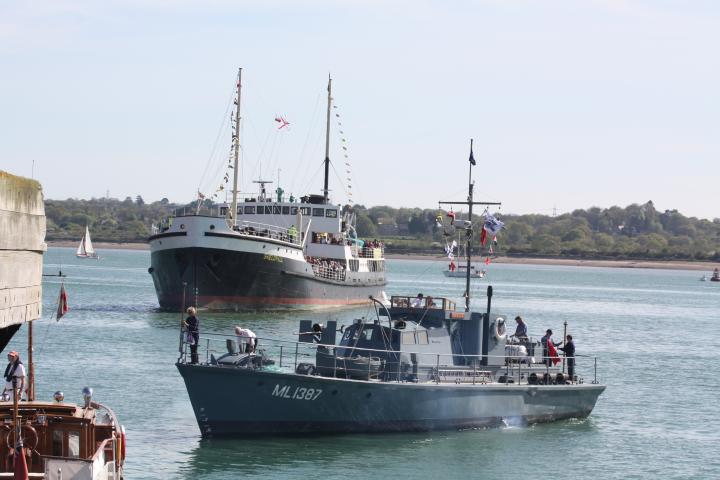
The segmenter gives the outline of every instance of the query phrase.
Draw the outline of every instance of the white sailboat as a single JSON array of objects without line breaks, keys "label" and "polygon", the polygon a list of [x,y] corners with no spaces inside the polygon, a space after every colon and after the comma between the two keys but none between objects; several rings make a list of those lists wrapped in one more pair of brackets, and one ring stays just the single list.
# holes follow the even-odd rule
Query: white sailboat
[{"label": "white sailboat", "polygon": [[86,231],[81,240],[76,252],[76,256],[80,258],[86,258],[99,259],[98,255],[95,251],[93,247],[89,231],[89,227],[86,225]]}]

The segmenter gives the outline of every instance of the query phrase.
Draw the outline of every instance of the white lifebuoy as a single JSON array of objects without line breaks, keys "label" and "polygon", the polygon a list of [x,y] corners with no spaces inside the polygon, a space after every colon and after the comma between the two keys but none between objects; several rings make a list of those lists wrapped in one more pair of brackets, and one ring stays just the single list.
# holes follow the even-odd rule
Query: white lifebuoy
[{"label": "white lifebuoy", "polygon": [[505,339],[506,335],[506,329],[505,320],[501,317],[497,317],[494,326],[495,338],[499,341]]}]

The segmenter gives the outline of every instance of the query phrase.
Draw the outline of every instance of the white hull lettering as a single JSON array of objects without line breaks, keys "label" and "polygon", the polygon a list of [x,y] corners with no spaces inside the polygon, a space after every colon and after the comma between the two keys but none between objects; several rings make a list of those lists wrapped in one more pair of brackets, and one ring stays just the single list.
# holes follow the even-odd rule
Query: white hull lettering
[{"label": "white hull lettering", "polygon": [[292,391],[290,386],[276,384],[272,392],[272,396],[288,399],[311,401],[316,400],[322,393],[322,389],[314,388],[296,387]]}]

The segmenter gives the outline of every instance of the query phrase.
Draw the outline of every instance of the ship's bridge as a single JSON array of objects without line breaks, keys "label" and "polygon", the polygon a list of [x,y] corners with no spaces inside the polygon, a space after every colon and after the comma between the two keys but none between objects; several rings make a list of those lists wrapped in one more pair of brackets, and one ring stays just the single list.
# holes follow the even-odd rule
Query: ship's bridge
[{"label": "ship's bridge", "polygon": [[412,320],[422,318],[427,319],[446,320],[460,320],[466,317],[465,313],[456,311],[456,302],[443,297],[433,297],[420,294],[414,297],[410,296],[391,296],[389,312],[393,319],[400,318],[406,318]]}]

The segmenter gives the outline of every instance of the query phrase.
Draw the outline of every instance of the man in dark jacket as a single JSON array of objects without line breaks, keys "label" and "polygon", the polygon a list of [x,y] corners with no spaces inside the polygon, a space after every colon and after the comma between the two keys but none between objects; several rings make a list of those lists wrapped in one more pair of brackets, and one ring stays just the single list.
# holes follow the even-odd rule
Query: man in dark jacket
[{"label": "man in dark jacket", "polygon": [[568,372],[570,381],[574,381],[575,353],[575,347],[573,341],[572,335],[567,335],[566,342],[564,346],[559,348],[559,350],[563,351],[567,360]]},{"label": "man in dark jacket", "polygon": [[190,347],[191,355],[191,364],[198,364],[198,355],[197,351],[199,339],[199,321],[196,315],[196,309],[192,306],[187,309],[188,316],[184,322],[184,325],[186,329],[186,341]]}]

